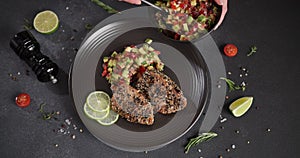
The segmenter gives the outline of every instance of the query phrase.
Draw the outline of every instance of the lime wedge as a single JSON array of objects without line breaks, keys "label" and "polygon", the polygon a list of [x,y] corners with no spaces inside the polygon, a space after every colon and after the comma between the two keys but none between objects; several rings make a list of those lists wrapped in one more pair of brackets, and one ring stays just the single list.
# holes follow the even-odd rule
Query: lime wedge
[{"label": "lime wedge", "polygon": [[109,112],[109,110],[101,112],[97,112],[93,110],[86,104],[84,104],[84,112],[89,118],[97,120],[102,119],[103,119],[108,116]]},{"label": "lime wedge", "polygon": [[231,103],[229,107],[230,110],[235,117],[239,117],[246,113],[251,106],[253,101],[253,97],[243,97],[241,98],[240,98]]},{"label": "lime wedge", "polygon": [[37,31],[44,34],[49,34],[53,33],[57,30],[59,25],[59,21],[58,17],[54,12],[49,10],[45,10],[37,14],[34,19],[33,24],[34,27],[36,31]]},{"label": "lime wedge", "polygon": [[108,111],[110,106],[110,98],[108,94],[102,91],[95,91],[91,93],[90,93],[87,98],[86,102],[91,109],[97,112],[99,112]]},{"label": "lime wedge", "polygon": [[110,125],[111,125],[115,123],[118,119],[119,118],[119,114],[118,114],[114,111],[110,109],[109,112],[108,116],[103,119],[97,120],[101,125],[107,125],[105,126]]}]

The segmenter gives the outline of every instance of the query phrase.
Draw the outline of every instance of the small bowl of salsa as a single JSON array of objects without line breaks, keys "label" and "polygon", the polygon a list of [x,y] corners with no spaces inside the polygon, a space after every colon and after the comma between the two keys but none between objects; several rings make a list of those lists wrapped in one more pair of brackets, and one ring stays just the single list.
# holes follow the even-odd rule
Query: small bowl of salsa
[{"label": "small bowl of salsa", "polygon": [[155,5],[159,6],[163,10],[160,12],[156,12],[155,17],[158,25],[162,33],[171,38],[175,40],[184,41],[191,41],[202,38],[213,30],[220,19],[222,8],[213,0],[169,0],[167,1],[157,1]]}]

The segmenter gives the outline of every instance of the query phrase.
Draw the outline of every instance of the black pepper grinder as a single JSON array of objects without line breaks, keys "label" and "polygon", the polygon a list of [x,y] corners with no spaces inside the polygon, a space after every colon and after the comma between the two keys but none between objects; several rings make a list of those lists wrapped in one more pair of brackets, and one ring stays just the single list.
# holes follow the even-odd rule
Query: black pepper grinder
[{"label": "black pepper grinder", "polygon": [[10,46],[20,58],[26,62],[32,69],[36,75],[39,81],[44,82],[52,81],[52,83],[56,83],[58,81],[56,77],[58,73],[58,66],[47,57],[40,52],[40,46],[39,44],[32,34],[28,31],[23,31],[18,33],[12,38],[10,42]]}]

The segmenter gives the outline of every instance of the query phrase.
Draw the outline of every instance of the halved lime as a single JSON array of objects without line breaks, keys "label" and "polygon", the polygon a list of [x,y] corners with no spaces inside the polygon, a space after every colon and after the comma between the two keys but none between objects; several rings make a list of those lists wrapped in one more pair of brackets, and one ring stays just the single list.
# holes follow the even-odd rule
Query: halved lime
[{"label": "halved lime", "polygon": [[37,31],[44,34],[49,34],[53,33],[57,30],[59,25],[59,21],[58,17],[54,12],[49,10],[45,10],[37,14],[34,19],[33,24],[34,27],[36,31]]},{"label": "halved lime", "polygon": [[253,97],[243,97],[241,98],[240,98],[236,100],[232,103],[230,104],[229,108],[232,113],[235,117],[239,117],[246,113],[251,106],[253,101]]},{"label": "halved lime", "polygon": [[98,112],[108,111],[110,106],[110,98],[108,94],[102,91],[93,91],[95,92],[91,92],[88,96],[86,102],[91,109]]},{"label": "halved lime", "polygon": [[119,118],[119,114],[118,114],[114,111],[110,109],[109,112],[108,116],[103,119],[97,120],[101,125],[111,125],[115,123],[118,119]]},{"label": "halved lime", "polygon": [[103,119],[108,116],[109,112],[109,110],[101,112],[97,112],[93,110],[86,104],[84,104],[84,112],[89,118],[97,120],[102,119]]}]

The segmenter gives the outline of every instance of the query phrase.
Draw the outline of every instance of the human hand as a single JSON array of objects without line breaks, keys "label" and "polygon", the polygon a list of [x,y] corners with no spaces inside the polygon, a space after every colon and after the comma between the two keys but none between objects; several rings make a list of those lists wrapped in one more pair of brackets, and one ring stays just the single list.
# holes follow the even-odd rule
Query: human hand
[{"label": "human hand", "polygon": [[118,1],[123,1],[128,3],[137,5],[141,5],[141,0],[120,0]]},{"label": "human hand", "polygon": [[215,0],[215,1],[218,5],[222,6],[222,10],[220,18],[217,24],[215,25],[214,30],[215,30],[220,26],[223,21],[228,9],[227,8],[227,4],[228,0]]}]

